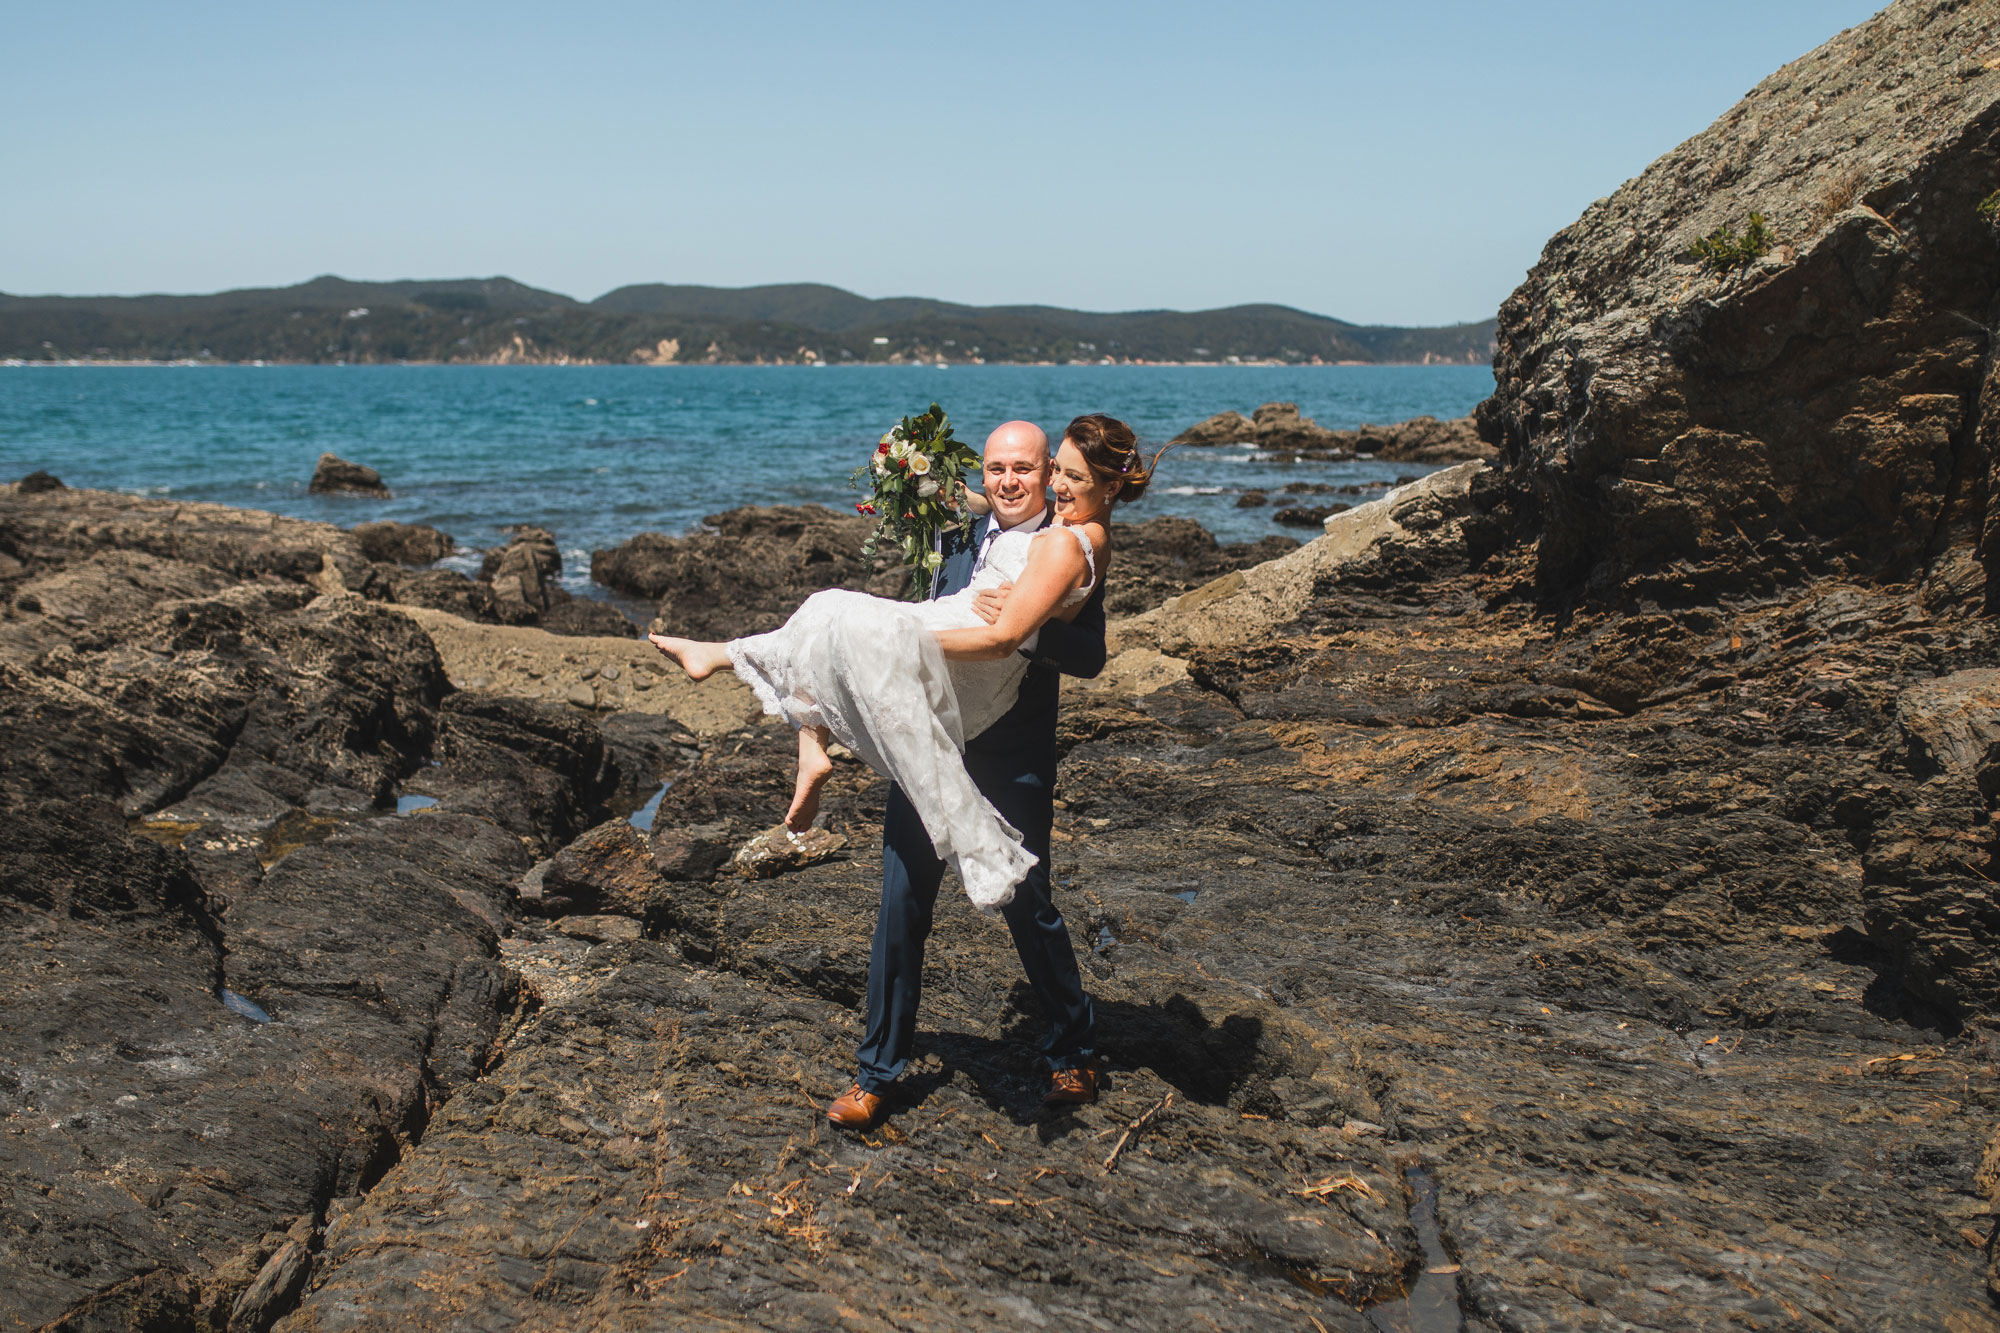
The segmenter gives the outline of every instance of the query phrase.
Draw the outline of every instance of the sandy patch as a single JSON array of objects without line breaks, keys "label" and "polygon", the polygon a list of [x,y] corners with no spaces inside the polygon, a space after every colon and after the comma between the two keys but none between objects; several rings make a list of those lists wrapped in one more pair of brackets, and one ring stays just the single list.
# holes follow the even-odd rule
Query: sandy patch
[{"label": "sandy patch", "polygon": [[558,636],[537,628],[483,624],[430,608],[392,606],[421,625],[436,645],[452,684],[462,690],[564,701],[581,710],[668,714],[698,736],[707,738],[739,730],[762,715],[752,692],[731,673],[720,673],[701,683],[692,682],[645,641],[619,638]]}]

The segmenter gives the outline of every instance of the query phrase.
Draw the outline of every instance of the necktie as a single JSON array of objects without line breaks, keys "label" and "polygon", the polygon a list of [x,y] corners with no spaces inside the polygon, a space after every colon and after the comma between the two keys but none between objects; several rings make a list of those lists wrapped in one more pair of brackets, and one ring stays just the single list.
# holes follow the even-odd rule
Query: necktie
[{"label": "necktie", "polygon": [[985,564],[989,553],[1001,530],[997,523],[990,523],[976,555],[973,570],[976,574]]}]

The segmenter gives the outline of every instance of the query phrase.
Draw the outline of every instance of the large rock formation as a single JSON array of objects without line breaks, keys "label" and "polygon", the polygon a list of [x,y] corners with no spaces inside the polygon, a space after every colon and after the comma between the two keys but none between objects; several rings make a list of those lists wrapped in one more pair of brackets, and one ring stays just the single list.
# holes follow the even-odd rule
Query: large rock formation
[{"label": "large rock formation", "polygon": [[[597,819],[616,792],[657,788],[663,751],[639,724],[619,728],[632,742],[608,745],[592,720],[563,704],[453,694],[432,636],[401,611],[350,593],[344,575],[374,591],[376,570],[337,529],[257,514],[58,489],[0,490],[0,539],[17,565],[0,622],[0,804],[12,850],[0,866],[0,1114],[9,1130],[0,1157],[0,1284],[8,1317],[23,1326],[262,1328],[289,1309],[309,1277],[329,1204],[370,1188],[423,1133],[432,1112],[482,1075],[522,999],[517,978],[496,956],[533,849],[556,849]],[[401,796],[428,809],[397,818]]]},{"label": "large rock formation", "polygon": [[[1505,469],[1449,468],[1330,519],[1316,541],[1113,625],[1117,660],[1066,698],[1052,868],[1112,1068],[1101,1104],[1044,1112],[1038,1019],[1006,933],[949,891],[939,901],[916,1057],[876,1134],[831,1134],[820,1108],[853,1077],[887,786],[841,758],[825,798],[831,858],[755,881],[734,853],[785,808],[791,744],[723,675],[700,687],[650,674],[646,647],[373,606],[383,570],[321,531],[191,510],[177,526],[87,496],[0,488],[0,705],[0,800],[18,855],[1,866],[0,1287],[26,1326],[539,1327],[1212,1327],[1725,1330],[1763,1327],[1993,1330],[2000,1151],[2000,924],[1991,885],[2000,758],[2000,622],[1979,607],[1983,385],[1941,426],[1968,351],[1939,311],[1996,22],[1991,6],[1899,4],[1752,97],[1768,127],[1713,183],[1725,195],[1835,114],[1893,170],[1812,239],[1683,305],[1612,305],[1599,209],[1575,233],[1577,273],[1540,272],[1511,310],[1510,376],[1483,420],[1509,443]],[[771,562],[753,517],[735,550],[699,545],[729,570]],[[651,786],[648,834],[600,822]],[[538,904],[550,923],[517,915],[516,888],[555,886]],[[1769,329],[1789,332],[1754,369],[1735,361]],[[1642,256],[1626,289],[1662,287]],[[1793,200],[1764,203],[1783,238]]]},{"label": "large rock formation", "polygon": [[[1538,571],[1544,589],[1681,604],[1834,574],[1901,581],[1938,573],[1961,594],[1968,578],[1952,569],[1990,546],[1989,471],[2000,451],[2000,400],[1992,391],[1993,327],[2000,316],[2000,236],[1989,197],[2000,180],[2000,11],[1960,0],[1902,0],[1765,79],[1712,127],[1673,150],[1556,236],[1500,314],[1495,395],[1478,412],[1482,433],[1505,451],[1506,500],[1539,539]],[[1770,247],[1742,243],[1761,215]],[[1695,254],[1703,237],[1724,242],[1708,261]]]}]

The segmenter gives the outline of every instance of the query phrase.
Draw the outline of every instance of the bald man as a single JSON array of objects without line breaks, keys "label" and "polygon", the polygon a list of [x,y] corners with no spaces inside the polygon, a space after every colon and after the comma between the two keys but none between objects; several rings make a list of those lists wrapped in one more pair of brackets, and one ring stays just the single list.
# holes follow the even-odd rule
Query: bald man
[{"label": "bald man", "polygon": [[[1031,659],[1015,706],[988,730],[967,742],[963,760],[978,789],[1019,832],[1038,863],[1003,911],[1029,983],[1048,1025],[1041,1047],[1053,1073],[1047,1104],[1081,1104],[1095,1100],[1098,1076],[1093,1047],[1094,1012],[1084,991],[1066,924],[1052,900],[1048,860],[1056,773],[1055,739],[1060,674],[1094,678],[1105,662],[1102,579],[1073,623],[1050,619],[1023,653]],[[900,789],[892,786],[884,826],[882,894],[871,956],[866,1033],[859,1050],[857,1083],[827,1109],[830,1121],[847,1129],[868,1129],[880,1118],[891,1086],[905,1068],[913,1047],[925,946],[945,865],[933,849],[920,818]],[[995,536],[1017,528],[1041,528],[1053,518],[1047,500],[1050,458],[1046,435],[1030,422],[1010,421],[993,430],[982,453],[982,487],[992,512],[969,532],[951,536],[930,595],[947,596],[968,586]],[[993,621],[1005,593],[981,594],[980,613]]]}]

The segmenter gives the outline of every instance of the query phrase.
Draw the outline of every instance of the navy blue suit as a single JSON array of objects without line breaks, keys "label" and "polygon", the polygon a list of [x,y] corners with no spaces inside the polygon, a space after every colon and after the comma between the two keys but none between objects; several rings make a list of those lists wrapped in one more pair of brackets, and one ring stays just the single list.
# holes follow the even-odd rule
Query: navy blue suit
[{"label": "navy blue suit", "polygon": [[[1066,924],[1052,901],[1049,854],[1056,772],[1055,736],[1060,674],[1096,677],[1105,661],[1102,579],[1073,623],[1051,618],[1042,628],[1015,705],[999,721],[967,743],[963,761],[977,788],[1018,831],[1038,862],[1003,913],[1028,980],[1049,1026],[1041,1047],[1052,1069],[1077,1067],[1091,1060],[1094,1014],[1081,982]],[[944,870],[918,815],[900,789],[892,786],[884,825],[882,894],[871,956],[866,1033],[859,1051],[859,1084],[868,1091],[882,1093],[903,1071],[912,1052],[926,943]],[[931,595],[948,595],[968,586],[987,522],[948,544]]]}]

